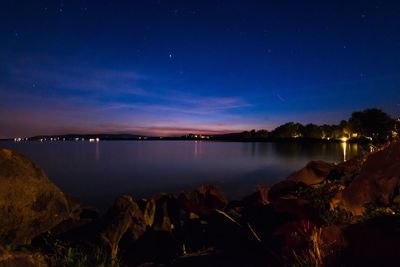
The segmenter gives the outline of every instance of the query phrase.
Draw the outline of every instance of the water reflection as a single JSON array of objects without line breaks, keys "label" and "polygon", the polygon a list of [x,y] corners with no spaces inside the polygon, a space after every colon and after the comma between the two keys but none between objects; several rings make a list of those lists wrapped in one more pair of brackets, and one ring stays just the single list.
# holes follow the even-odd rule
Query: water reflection
[{"label": "water reflection", "polygon": [[99,142],[96,142],[96,151],[95,158],[96,156],[96,161],[99,161],[100,159],[100,146]]},{"label": "water reflection", "polygon": [[284,178],[292,172],[302,167],[310,160],[323,160],[336,162],[347,160],[361,151],[356,144],[326,143],[322,144],[308,143],[257,143],[186,141],[115,141],[105,141],[96,143],[76,142],[51,142],[46,143],[34,142],[0,142],[0,147],[10,147],[23,153],[34,160],[62,190],[71,195],[80,198],[84,204],[99,206],[100,208],[109,206],[115,197],[123,193],[131,194],[136,197],[144,197],[159,191],[177,192],[185,188],[193,188],[201,184],[208,183],[219,184],[230,197],[237,197],[253,190],[259,184],[271,184]]},{"label": "water reflection", "polygon": [[347,159],[346,154],[347,156],[347,142],[342,142],[341,144],[343,151],[343,161],[346,161]]}]

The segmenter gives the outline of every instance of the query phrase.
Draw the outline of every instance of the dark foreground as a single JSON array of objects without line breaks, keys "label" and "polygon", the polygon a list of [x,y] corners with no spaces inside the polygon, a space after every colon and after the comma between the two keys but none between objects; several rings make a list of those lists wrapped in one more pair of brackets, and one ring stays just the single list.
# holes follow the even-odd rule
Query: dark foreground
[{"label": "dark foreground", "polygon": [[105,214],[100,216],[96,210],[86,207],[63,193],[49,181],[43,171],[28,159],[12,150],[0,150],[0,266],[255,266],[392,266],[398,261],[400,236],[400,143],[391,143],[370,154],[358,157],[337,165],[320,161],[312,162],[283,181],[270,187],[260,187],[252,194],[240,200],[228,201],[220,190],[213,186],[203,186],[193,191],[182,192],[178,195],[162,193],[148,199],[135,199],[130,196],[120,196]]}]

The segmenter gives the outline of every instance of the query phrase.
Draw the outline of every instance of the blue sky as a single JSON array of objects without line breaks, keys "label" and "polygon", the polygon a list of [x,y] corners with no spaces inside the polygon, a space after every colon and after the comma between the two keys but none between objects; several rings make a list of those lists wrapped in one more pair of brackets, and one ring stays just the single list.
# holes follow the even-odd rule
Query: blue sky
[{"label": "blue sky", "polygon": [[373,107],[382,108],[393,116],[400,114],[400,4],[395,1],[299,1],[144,1],[2,1],[0,11],[0,137],[26,136],[44,134],[111,132],[137,133],[152,135],[174,135],[192,132],[213,133],[258,129],[271,129],[288,121],[323,123],[336,123],[349,117],[352,111]]}]

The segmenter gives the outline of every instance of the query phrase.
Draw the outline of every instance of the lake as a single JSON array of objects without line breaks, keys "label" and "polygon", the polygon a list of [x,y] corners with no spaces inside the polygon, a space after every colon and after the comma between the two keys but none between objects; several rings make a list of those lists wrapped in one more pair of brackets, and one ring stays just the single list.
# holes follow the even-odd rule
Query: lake
[{"label": "lake", "polygon": [[111,205],[114,199],[121,194],[130,194],[136,198],[150,196],[158,192],[178,192],[184,189],[194,189],[201,184],[217,184],[222,188],[229,198],[236,198],[241,197],[253,191],[257,185],[270,185],[284,178],[294,171],[302,167],[311,160],[323,160],[333,162],[340,162],[362,152],[361,146],[356,144],[338,143],[262,143],[187,141],[122,141],[76,142],[72,141],[60,142],[28,142],[0,142],[0,148],[12,148],[26,155],[44,170],[50,179],[65,192],[80,199],[83,204],[94,206],[102,210]]}]

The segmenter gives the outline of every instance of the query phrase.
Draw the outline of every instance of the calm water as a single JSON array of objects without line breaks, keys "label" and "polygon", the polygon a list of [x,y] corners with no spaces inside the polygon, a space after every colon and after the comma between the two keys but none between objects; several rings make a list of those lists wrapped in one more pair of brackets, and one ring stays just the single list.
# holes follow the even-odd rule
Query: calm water
[{"label": "calm water", "polygon": [[240,197],[252,191],[258,185],[264,184],[269,185],[284,178],[292,172],[304,166],[308,161],[318,159],[335,162],[343,161],[344,157],[348,158],[361,152],[361,147],[356,144],[318,144],[211,142],[179,141],[101,141],[97,143],[81,142],[49,142],[45,143],[33,142],[0,142],[0,147],[12,148],[26,155],[44,169],[51,180],[65,192],[80,199],[85,204],[95,206],[103,210],[111,204],[114,198],[123,193],[128,193],[136,197],[149,196],[159,191],[170,192],[178,192],[183,189],[193,189],[199,185],[208,183],[220,185],[230,198]]}]

